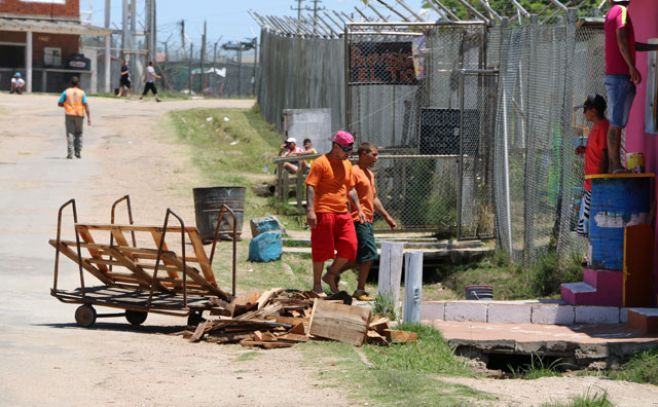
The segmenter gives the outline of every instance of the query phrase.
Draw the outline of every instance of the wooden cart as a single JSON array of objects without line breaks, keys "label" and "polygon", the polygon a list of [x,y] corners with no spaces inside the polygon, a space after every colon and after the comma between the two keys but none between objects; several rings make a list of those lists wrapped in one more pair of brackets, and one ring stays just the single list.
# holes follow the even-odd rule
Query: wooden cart
[{"label": "wooden cart", "polygon": [[[200,321],[203,310],[211,308],[215,299],[229,300],[230,296],[218,287],[212,268],[220,227],[224,216],[230,215],[233,219],[233,236],[236,236],[235,216],[230,207],[223,205],[220,209],[212,247],[208,256],[196,227],[185,226],[184,221],[169,208],[166,212],[163,226],[142,226],[133,224],[130,198],[126,195],[112,204],[110,224],[87,224],[78,222],[75,199],[71,199],[61,206],[58,213],[57,237],[49,242],[56,250],[52,296],[65,303],[82,304],[75,310],[75,319],[79,326],[92,327],[98,317],[113,317],[124,316],[132,325],[139,325],[145,321],[148,313],[158,313],[188,317],[188,324],[194,325]],[[73,290],[58,289],[60,253],[78,264],[80,287]],[[65,240],[61,239],[63,211],[70,206],[73,214],[75,240]],[[115,209],[120,202],[126,202],[129,224],[115,224]],[[232,295],[235,295],[236,253],[236,239],[232,241]],[[124,310],[120,313],[98,314],[93,306],[101,306]],[[103,285],[87,286],[85,271],[100,281]],[[170,217],[177,218],[179,225],[169,226]],[[172,241],[177,241],[172,245],[179,248],[179,252],[171,251]],[[188,243],[192,249],[192,254],[185,253]]]}]

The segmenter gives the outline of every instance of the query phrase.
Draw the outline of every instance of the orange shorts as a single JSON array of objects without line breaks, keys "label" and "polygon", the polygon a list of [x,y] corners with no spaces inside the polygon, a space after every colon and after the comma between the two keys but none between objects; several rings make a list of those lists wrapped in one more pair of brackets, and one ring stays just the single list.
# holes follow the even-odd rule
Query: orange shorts
[{"label": "orange shorts", "polygon": [[313,262],[322,262],[337,257],[346,259],[352,261],[356,260],[357,248],[357,239],[353,221],[349,212],[345,213],[317,213],[317,225],[315,229],[311,229],[311,238],[312,258]]}]

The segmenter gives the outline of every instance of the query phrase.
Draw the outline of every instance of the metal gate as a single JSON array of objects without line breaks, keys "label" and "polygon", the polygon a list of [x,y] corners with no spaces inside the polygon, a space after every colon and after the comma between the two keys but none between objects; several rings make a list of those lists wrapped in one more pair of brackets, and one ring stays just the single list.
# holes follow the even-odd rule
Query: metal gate
[{"label": "metal gate", "polygon": [[360,142],[367,141],[384,147],[376,172],[379,197],[404,230],[432,231],[438,235],[463,239],[493,236],[493,212],[490,186],[492,145],[497,95],[497,71],[487,69],[487,27],[480,22],[454,24],[398,23],[347,23],[344,39],[345,43],[346,124]]}]

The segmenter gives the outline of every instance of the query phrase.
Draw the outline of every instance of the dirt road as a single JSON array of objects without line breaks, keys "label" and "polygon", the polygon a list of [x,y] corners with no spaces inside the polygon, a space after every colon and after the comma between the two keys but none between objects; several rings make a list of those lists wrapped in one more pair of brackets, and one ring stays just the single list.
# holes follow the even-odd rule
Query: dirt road
[{"label": "dirt road", "polygon": [[[76,198],[80,217],[86,222],[109,222],[111,202],[125,194],[131,194],[135,216],[139,223],[161,224],[166,207],[175,208],[187,221],[194,222],[191,188],[204,185],[203,179],[190,163],[185,147],[175,144],[165,114],[169,110],[202,107],[250,107],[254,101],[238,100],[141,102],[91,97],[92,127],[85,129],[82,159],[66,160],[63,111],[56,106],[56,96],[14,96],[3,94],[0,98],[0,276],[0,406],[106,406],[194,406],[349,405],[335,390],[322,388],[316,375],[301,362],[302,354],[293,349],[255,354],[238,346],[219,346],[206,343],[187,344],[181,338],[158,334],[172,331],[171,326],[183,324],[185,319],[150,315],[143,327],[130,329],[123,319],[101,319],[92,330],[77,328],[72,317],[76,306],[60,303],[48,295],[52,280],[54,251],[46,242],[55,235],[57,208],[69,198]],[[66,286],[76,288],[75,268],[65,259],[62,263]]]},{"label": "dirt road", "polygon": [[[136,219],[141,223],[161,223],[166,207],[173,207],[187,220],[194,221],[191,188],[205,185],[203,178],[191,164],[187,148],[176,143],[165,115],[166,111],[199,107],[249,107],[253,101],[166,101],[162,103],[90,98],[93,126],[85,130],[82,160],[66,160],[63,112],[57,108],[54,96],[13,96],[2,94],[0,100],[0,332],[0,406],[311,406],[342,406],[353,405],[336,389],[323,386],[316,369],[302,362],[302,353],[295,349],[253,352],[237,346],[222,346],[205,343],[190,344],[177,337],[163,335],[185,321],[181,319],[149,315],[144,327],[132,328],[122,319],[101,319],[93,329],[77,328],[73,316],[75,306],[60,303],[50,296],[54,251],[46,242],[55,235],[57,208],[69,198],[77,198],[80,219],[86,222],[108,222],[110,203],[124,194],[131,194]],[[563,401],[591,390],[606,391],[616,406],[658,406],[657,387],[589,378],[555,378],[539,381],[465,379],[453,378],[444,380],[464,384],[496,395],[499,400],[485,401],[484,405],[537,405],[549,401]],[[70,261],[62,260],[64,282],[69,289],[76,287],[76,269]]]}]

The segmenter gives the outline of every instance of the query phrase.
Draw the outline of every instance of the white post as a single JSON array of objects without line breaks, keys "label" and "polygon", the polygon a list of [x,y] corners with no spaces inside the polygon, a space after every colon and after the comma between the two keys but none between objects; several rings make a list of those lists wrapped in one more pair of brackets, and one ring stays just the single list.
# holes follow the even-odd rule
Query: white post
[{"label": "white post", "polygon": [[26,78],[26,89],[27,93],[32,93],[33,85],[32,87],[33,76],[33,72],[32,68],[33,62],[33,35],[31,30],[26,33],[26,52],[25,56]]},{"label": "white post", "polygon": [[401,278],[404,244],[395,242],[383,241],[381,247],[381,254],[379,263],[378,290],[379,295],[390,298],[392,302],[397,315],[397,310],[399,306],[399,295],[401,282]]},{"label": "white post", "polygon": [[[112,33],[105,35],[104,50],[104,58],[105,62],[104,67],[104,92],[109,93],[111,92],[111,45]],[[104,5],[104,26],[106,29],[110,29],[111,21],[111,0],[105,0]]]},{"label": "white post", "polygon": [[405,291],[404,322],[416,323],[420,322],[422,294],[423,257],[423,252],[419,251],[414,251],[405,253]]},{"label": "white post", "polygon": [[104,92],[109,93],[111,92],[111,35],[106,35],[105,37],[104,60],[105,61],[104,68]]}]

